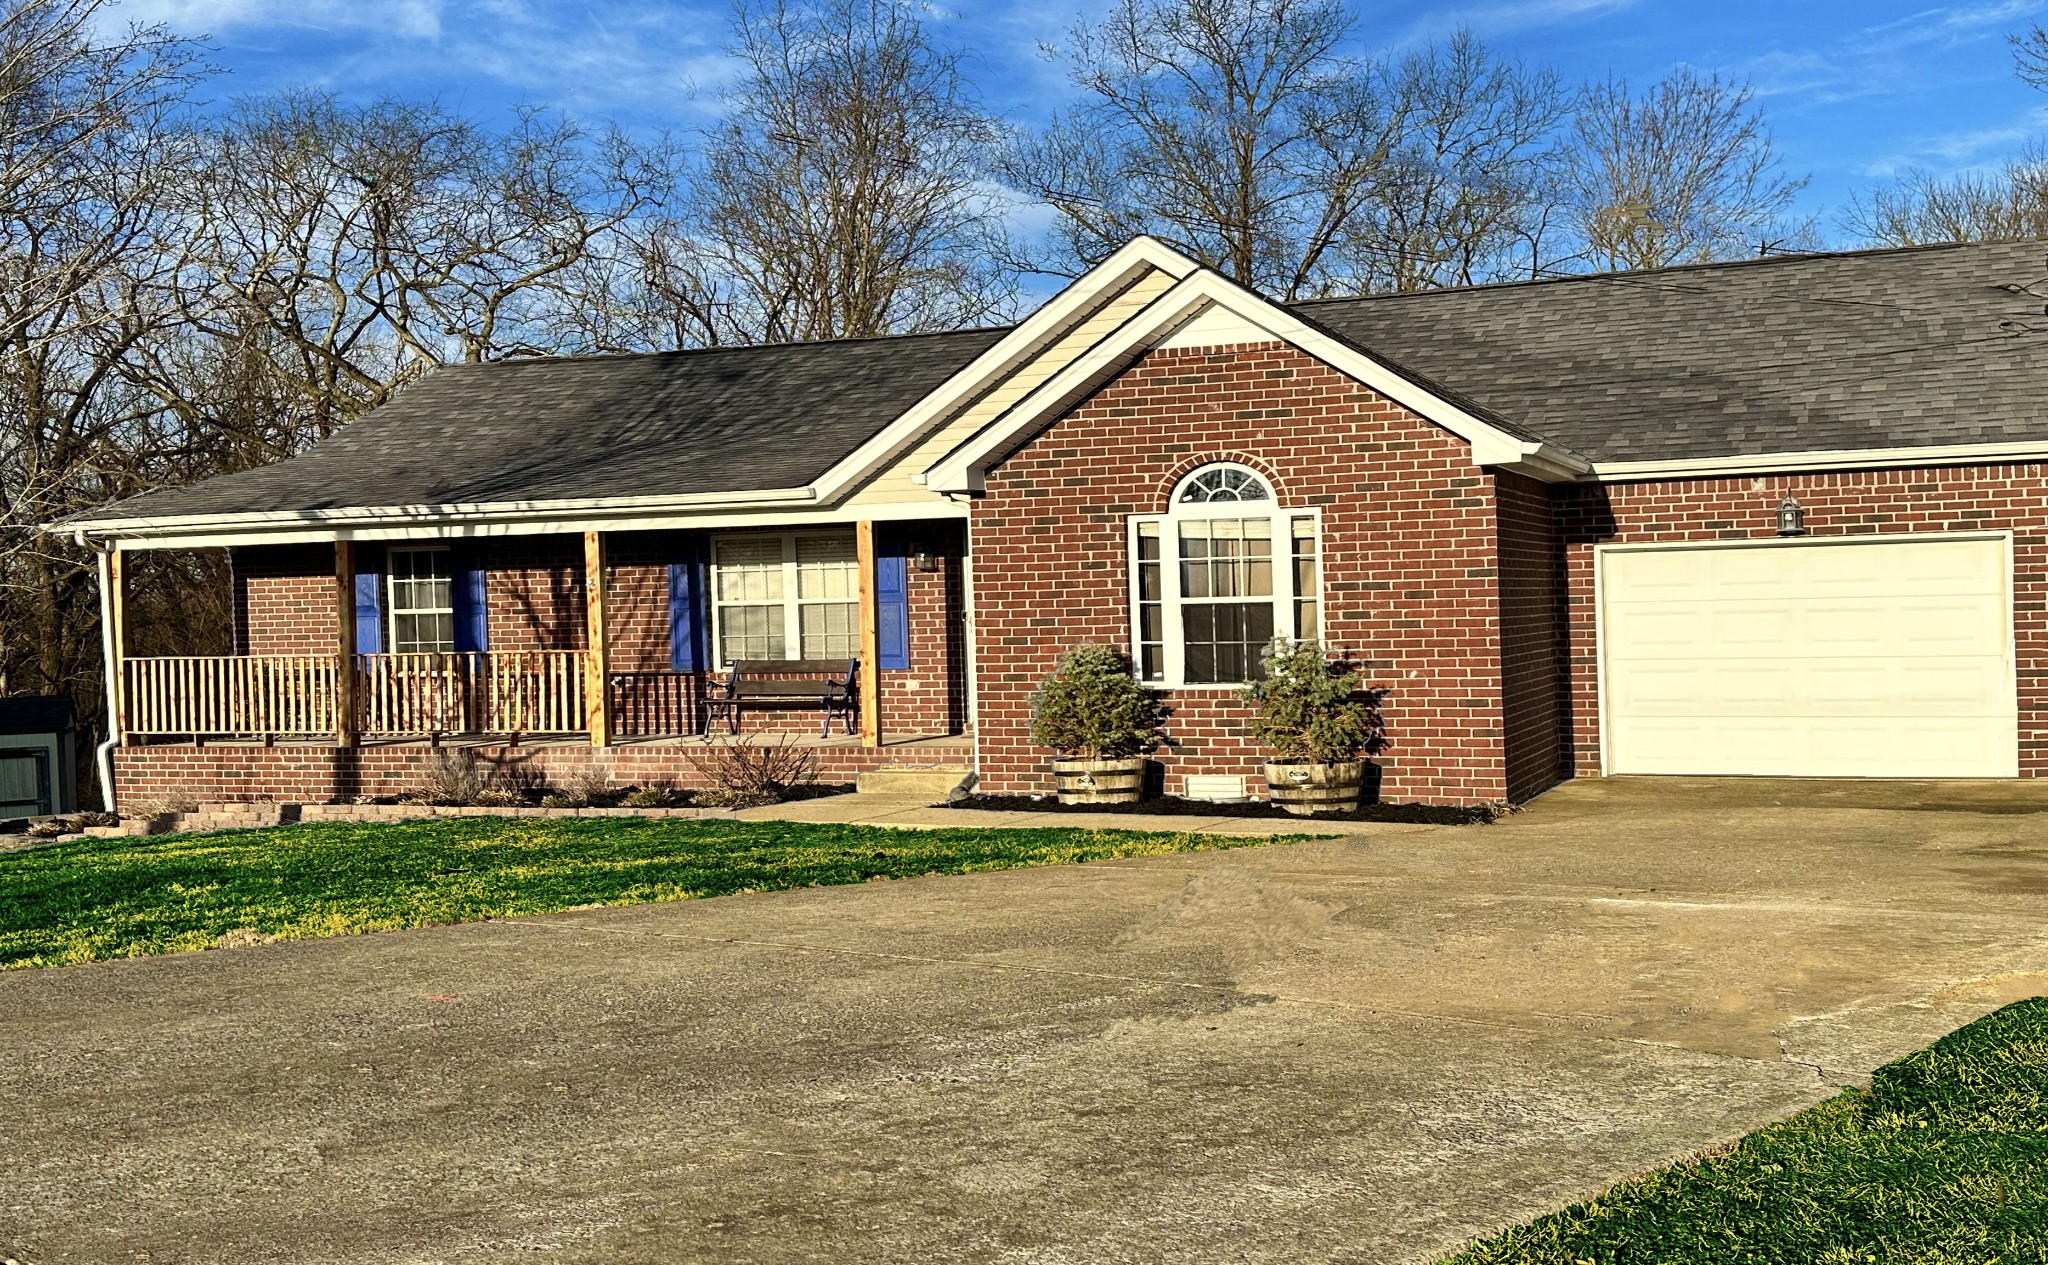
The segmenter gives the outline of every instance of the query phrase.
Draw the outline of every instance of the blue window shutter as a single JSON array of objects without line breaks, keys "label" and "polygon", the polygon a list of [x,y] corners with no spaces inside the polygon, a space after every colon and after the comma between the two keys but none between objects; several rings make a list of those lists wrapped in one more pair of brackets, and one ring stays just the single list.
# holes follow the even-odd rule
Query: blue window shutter
[{"label": "blue window shutter", "polygon": [[384,555],[381,548],[357,547],[354,590],[357,654],[381,654],[383,642],[383,624],[381,606]]},{"label": "blue window shutter", "polygon": [[451,550],[451,593],[453,613],[455,649],[460,653],[487,650],[487,620],[486,575],[478,550],[471,546],[459,545]]},{"label": "blue window shutter", "polygon": [[875,584],[880,668],[886,670],[906,670],[909,666],[908,631],[907,562],[900,540],[892,539],[884,546],[877,547]]},{"label": "blue window shutter", "polygon": [[671,668],[678,671],[708,670],[710,665],[707,645],[708,617],[705,607],[707,590],[703,541],[688,538],[683,542],[669,568]]}]

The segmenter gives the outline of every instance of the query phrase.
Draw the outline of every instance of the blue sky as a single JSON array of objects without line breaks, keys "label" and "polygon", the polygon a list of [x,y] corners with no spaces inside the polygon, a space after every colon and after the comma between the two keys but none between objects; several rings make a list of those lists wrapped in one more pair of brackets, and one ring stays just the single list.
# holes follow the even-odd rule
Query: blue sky
[{"label": "blue sky", "polygon": [[[1359,52],[1394,52],[1465,24],[1503,54],[1553,67],[1574,81],[1617,73],[1646,82],[1681,64],[1752,80],[1763,100],[1790,170],[1813,177],[1802,203],[1830,237],[1840,237],[1832,216],[1852,192],[1910,166],[1949,172],[1996,163],[2035,136],[2048,136],[2048,97],[2015,80],[2005,37],[2048,19],[2048,0],[1997,0],[1936,6],[1811,0],[1480,0],[1474,4],[1362,5]],[[715,89],[729,69],[723,55],[725,3],[633,3],[616,0],[127,0],[119,14],[211,37],[223,76],[212,89],[221,98],[297,86],[321,86],[351,97],[434,96],[453,107],[488,118],[522,103],[558,107],[590,119],[615,119],[635,130],[700,127],[715,110]],[[952,1],[932,11],[939,37],[971,52],[970,68],[988,109],[1027,121],[1061,100],[1067,88],[1037,48],[1069,26],[1084,6],[1059,0],[1013,5]]]}]

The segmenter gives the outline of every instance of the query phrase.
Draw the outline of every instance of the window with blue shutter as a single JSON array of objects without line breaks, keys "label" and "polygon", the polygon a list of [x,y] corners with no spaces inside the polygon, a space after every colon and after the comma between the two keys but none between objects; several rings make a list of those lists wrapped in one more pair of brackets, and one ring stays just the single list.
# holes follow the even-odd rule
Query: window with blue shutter
[{"label": "window with blue shutter", "polygon": [[358,546],[356,553],[356,570],[354,578],[354,590],[357,654],[381,654],[383,643],[383,626],[381,608],[384,552],[380,547]]},{"label": "window with blue shutter", "polygon": [[692,538],[681,542],[675,559],[669,566],[671,669],[678,671],[696,671],[709,669],[706,556],[703,540]]},{"label": "window with blue shutter", "polygon": [[459,544],[452,551],[451,602],[454,619],[454,648],[459,652],[479,652],[487,649],[487,614],[486,573],[475,545]]},{"label": "window with blue shutter", "polygon": [[884,670],[906,670],[909,666],[908,627],[907,561],[901,538],[896,532],[877,540],[875,586],[880,668]]}]

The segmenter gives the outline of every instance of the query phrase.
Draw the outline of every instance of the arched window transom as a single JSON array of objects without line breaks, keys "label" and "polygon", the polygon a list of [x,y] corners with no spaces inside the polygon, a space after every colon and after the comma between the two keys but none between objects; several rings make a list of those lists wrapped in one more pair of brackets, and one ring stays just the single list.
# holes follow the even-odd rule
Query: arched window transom
[{"label": "arched window transom", "polygon": [[1243,466],[1229,463],[1218,463],[1198,469],[1182,480],[1173,499],[1176,504],[1199,504],[1225,502],[1248,502],[1269,501],[1273,499],[1265,481],[1255,472]]},{"label": "arched window transom", "polygon": [[1218,462],[1193,470],[1175,486],[1164,514],[1134,516],[1130,521],[1131,606],[1133,658],[1144,681],[1170,687],[1238,684],[1263,675],[1262,653],[1276,641],[1319,638],[1319,517],[1316,509],[1282,509],[1269,483],[1255,471],[1236,463]]}]

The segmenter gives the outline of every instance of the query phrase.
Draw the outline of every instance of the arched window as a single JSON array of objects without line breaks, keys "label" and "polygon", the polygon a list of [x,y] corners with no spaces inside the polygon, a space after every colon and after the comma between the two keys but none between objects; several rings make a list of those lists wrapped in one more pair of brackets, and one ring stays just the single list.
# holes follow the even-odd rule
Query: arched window
[{"label": "arched window", "polygon": [[1237,684],[1263,675],[1261,655],[1274,640],[1319,639],[1318,515],[1314,509],[1281,509],[1269,483],[1258,472],[1237,463],[1220,462],[1196,468],[1175,485],[1165,514],[1134,516],[1130,528],[1133,656],[1143,680],[1164,686]]}]

